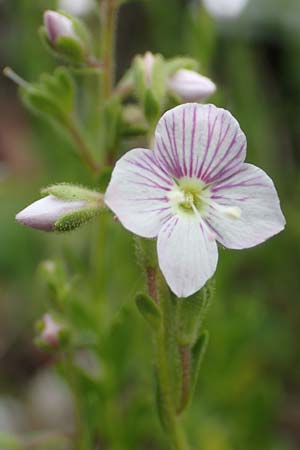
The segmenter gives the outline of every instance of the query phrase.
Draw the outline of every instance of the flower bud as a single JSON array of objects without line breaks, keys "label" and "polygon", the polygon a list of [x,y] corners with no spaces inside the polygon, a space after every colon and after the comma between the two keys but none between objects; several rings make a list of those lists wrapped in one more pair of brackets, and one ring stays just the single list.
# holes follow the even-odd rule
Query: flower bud
[{"label": "flower bud", "polygon": [[58,347],[60,342],[60,331],[62,330],[62,326],[54,320],[52,316],[49,314],[45,314],[42,319],[41,323],[40,324],[41,330],[40,339],[40,343],[46,345],[47,347],[54,348]]},{"label": "flower bud", "polygon": [[149,51],[147,51],[143,57],[142,59],[143,61],[143,65],[145,80],[145,82],[148,87],[151,86],[153,70],[154,65],[155,61],[155,56]]},{"label": "flower bud", "polygon": [[27,226],[44,231],[70,231],[77,228],[82,224],[87,222],[99,213],[103,207],[103,198],[102,194],[79,187],[65,184],[51,186],[42,192],[49,194],[45,197],[35,202],[17,214],[16,219],[19,222]]},{"label": "flower bud", "polygon": [[205,77],[194,71],[185,69],[179,69],[169,78],[168,83],[168,88],[169,92],[173,93],[180,97],[185,102],[201,101],[214,94],[216,90],[216,86],[209,78]]},{"label": "flower bud", "polygon": [[88,31],[83,23],[78,19],[53,11],[47,10],[44,14],[44,27],[41,28],[40,35],[46,47],[53,54],[57,57],[64,59],[70,63],[77,64],[85,63],[91,56],[90,40]]},{"label": "flower bud", "polygon": [[61,37],[69,37],[77,39],[76,34],[74,30],[72,20],[64,15],[54,11],[47,10],[44,14],[44,24],[46,29],[49,42],[55,47],[57,40]]},{"label": "flower bud", "polygon": [[94,9],[95,5],[94,1],[92,0],[60,0],[59,3],[59,9],[60,9],[69,13],[75,16],[84,16],[88,14]]},{"label": "flower bud", "polygon": [[249,0],[203,0],[203,3],[208,12],[213,16],[218,19],[232,19],[239,16],[242,12],[246,6]]}]

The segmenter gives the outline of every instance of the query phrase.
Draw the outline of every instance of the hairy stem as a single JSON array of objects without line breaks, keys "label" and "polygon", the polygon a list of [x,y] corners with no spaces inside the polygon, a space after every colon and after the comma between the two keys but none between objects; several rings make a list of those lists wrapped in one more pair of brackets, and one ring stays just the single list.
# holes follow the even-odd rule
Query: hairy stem
[{"label": "hairy stem", "polygon": [[156,334],[157,369],[157,370],[161,399],[161,406],[163,410],[163,418],[165,429],[170,441],[173,450],[188,450],[189,448],[186,437],[176,413],[175,399],[173,398],[170,381],[171,377],[170,368],[168,362],[169,360],[167,352],[166,339],[166,335],[167,331],[163,324]]},{"label": "hairy stem", "polygon": [[179,351],[180,351],[181,367],[181,396],[180,405],[177,411],[177,414],[180,414],[185,408],[187,404],[189,399],[190,383],[190,350],[189,346],[185,345],[184,346],[180,346]]},{"label": "hairy stem", "polygon": [[99,169],[98,165],[97,164],[92,155],[91,151],[85,141],[80,131],[75,123],[71,120],[69,120],[67,124],[67,128],[76,146],[78,152],[81,158],[87,167],[94,173],[98,173]]},{"label": "hairy stem", "polygon": [[100,0],[101,31],[102,59],[103,76],[102,79],[102,94],[104,99],[109,99],[111,95],[114,82],[114,69],[115,71],[114,62],[115,34],[115,28],[116,18],[118,6],[118,0]]}]

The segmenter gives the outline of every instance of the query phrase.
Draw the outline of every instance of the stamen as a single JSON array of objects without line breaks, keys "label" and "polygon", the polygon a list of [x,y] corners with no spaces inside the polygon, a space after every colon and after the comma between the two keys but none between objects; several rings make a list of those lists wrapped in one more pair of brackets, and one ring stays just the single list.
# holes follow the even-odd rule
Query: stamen
[{"label": "stamen", "polygon": [[239,219],[241,216],[242,211],[239,207],[235,206],[231,206],[227,207],[228,206],[221,205],[213,201],[209,198],[202,198],[204,197],[198,195],[199,199],[203,202],[212,207],[217,211],[225,215],[231,219]]},{"label": "stamen", "polygon": [[225,213],[229,218],[235,219],[239,219],[241,216],[241,209],[238,207],[232,206],[234,207],[227,207]]},{"label": "stamen", "polygon": [[185,196],[183,192],[181,190],[177,189],[175,190],[171,190],[168,194],[169,199],[173,202],[177,204],[180,204],[184,202],[185,200]]}]

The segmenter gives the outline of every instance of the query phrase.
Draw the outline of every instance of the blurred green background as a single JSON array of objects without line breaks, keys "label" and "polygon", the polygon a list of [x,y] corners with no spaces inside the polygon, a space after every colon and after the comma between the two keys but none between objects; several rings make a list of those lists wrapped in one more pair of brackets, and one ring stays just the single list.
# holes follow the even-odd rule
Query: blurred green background
[{"label": "blurred green background", "polygon": [[[221,249],[217,277],[217,296],[206,323],[211,333],[209,350],[204,361],[195,399],[185,420],[190,437],[197,450],[296,450],[300,448],[300,208],[300,0],[250,0],[242,15],[230,21],[217,20],[206,13],[199,0],[146,0],[126,3],[120,11],[117,48],[118,76],[128,67],[134,54],[150,50],[172,57],[179,54],[192,56],[199,61],[202,72],[210,76],[218,85],[218,93],[212,101],[231,110],[238,119],[248,138],[248,161],[265,169],[275,181],[287,221],[286,231],[257,248],[240,252]],[[89,183],[89,177],[72,152],[72,147],[68,140],[42,120],[27,113],[20,104],[15,86],[2,76],[0,83],[0,199],[1,208],[0,237],[0,431],[18,433],[73,429],[72,403],[68,391],[53,369],[53,359],[34,346],[34,323],[45,311],[46,294],[37,275],[39,261],[64,255],[89,273],[88,248],[95,229],[93,223],[69,236],[46,235],[20,226],[14,220],[15,213],[39,197],[39,188],[51,183],[64,181]],[[132,237],[115,223],[109,225],[103,249],[106,273],[114,275],[110,278],[99,272],[98,284],[104,285],[112,302],[102,306],[107,316],[118,317],[109,338],[103,344],[104,360],[109,363],[112,382],[107,397],[106,427],[112,427],[107,437],[111,449],[166,449],[167,445],[156,416],[152,387],[152,352],[150,332],[136,312],[133,298],[143,280],[135,263]],[[41,72],[54,69],[55,63],[45,52],[36,34],[45,8],[55,8],[56,2],[43,0],[1,0],[0,5],[0,66],[9,65],[24,78],[33,81]],[[97,22],[92,13],[84,18],[96,33]]]}]

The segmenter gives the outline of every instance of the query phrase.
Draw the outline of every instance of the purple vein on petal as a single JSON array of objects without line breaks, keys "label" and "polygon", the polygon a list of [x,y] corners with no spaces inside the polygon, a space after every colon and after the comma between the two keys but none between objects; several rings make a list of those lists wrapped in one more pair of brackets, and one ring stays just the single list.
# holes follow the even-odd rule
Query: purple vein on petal
[{"label": "purple vein on petal", "polygon": [[221,126],[219,132],[218,141],[215,149],[209,163],[208,164],[205,170],[202,174],[202,177],[205,178],[211,167],[214,161],[220,150],[220,149],[229,133],[231,127],[229,122],[224,133],[223,132],[224,125],[225,119],[225,111],[223,111],[221,119]]},{"label": "purple vein on petal", "polygon": [[171,136],[171,132],[169,128],[168,123],[166,119],[164,119],[164,122],[167,133],[169,143],[173,158],[173,162],[174,172],[175,172],[177,177],[181,177],[181,169],[178,158],[177,153],[176,143],[175,136],[175,127],[174,114],[172,114],[172,132],[173,142]]},{"label": "purple vein on petal", "polygon": [[212,107],[213,106],[209,105],[207,122],[208,130],[207,135],[207,139],[204,154],[201,163],[200,168],[197,167],[197,176],[198,178],[202,178],[202,171],[206,163],[207,158],[209,153],[211,142],[214,132],[218,118],[218,114],[215,115],[214,120],[212,126],[211,123],[211,117]]},{"label": "purple vein on petal", "polygon": [[174,147],[176,158],[177,169],[180,174],[180,176],[182,176],[184,175],[182,169],[182,167],[180,161],[177,144],[176,137],[176,129],[174,111],[172,114],[172,135],[173,139]]},{"label": "purple vein on petal", "polygon": [[196,127],[197,111],[197,107],[195,104],[193,112],[193,120],[191,134],[191,140],[190,153],[189,176],[192,177],[193,173],[193,169],[194,151],[195,135],[196,131]]},{"label": "purple vein on petal", "polygon": [[168,232],[167,238],[169,239],[171,236],[175,228],[176,227],[179,220],[179,218],[175,216],[173,216],[173,217],[170,221],[166,223],[167,227],[166,226],[165,232],[169,231]]},{"label": "purple vein on petal", "polygon": [[[155,187],[169,192],[170,188],[162,185],[155,181],[151,178],[149,178],[143,174],[134,171],[130,171],[130,173],[139,179],[141,179],[141,182],[139,182],[134,179],[135,180],[129,180],[133,183],[131,184],[140,184],[138,185],[144,184],[145,186],[147,185],[150,187]],[[145,183],[144,180],[145,180],[151,184],[149,186],[148,183]]]},{"label": "purple vein on petal", "polygon": [[[172,182],[168,179],[161,175],[156,171],[155,171],[153,167],[147,163],[148,162],[143,159],[142,159],[139,161],[134,160],[130,159],[125,160],[130,164],[144,170],[145,171],[153,175],[168,185],[172,185]],[[143,176],[142,174],[139,175]]]},{"label": "purple vein on petal", "polygon": [[[236,130],[233,137],[221,159],[219,160],[217,165],[210,170],[211,171],[206,174],[205,180],[212,182],[215,178],[219,176],[220,173],[224,171],[225,168],[229,166],[229,164],[237,158],[245,148],[245,143],[242,144],[240,148],[233,156],[230,160],[226,162],[225,166],[220,169],[222,165],[226,160],[230,154],[231,151],[237,141],[237,138],[238,130]],[[239,160],[238,163],[242,163]],[[218,171],[219,168],[219,173]]]},{"label": "purple vein on petal", "polygon": [[159,160],[160,165],[163,164],[168,172],[173,176],[175,175],[175,170],[172,161],[165,143],[161,136],[160,137],[161,145],[158,141],[158,139],[156,140],[157,150],[158,148],[158,153],[157,157]]},{"label": "purple vein on petal", "polygon": [[184,174],[186,177],[187,173],[186,156],[186,109],[184,108],[181,110],[183,111],[182,118],[182,143],[183,161]]}]

